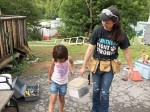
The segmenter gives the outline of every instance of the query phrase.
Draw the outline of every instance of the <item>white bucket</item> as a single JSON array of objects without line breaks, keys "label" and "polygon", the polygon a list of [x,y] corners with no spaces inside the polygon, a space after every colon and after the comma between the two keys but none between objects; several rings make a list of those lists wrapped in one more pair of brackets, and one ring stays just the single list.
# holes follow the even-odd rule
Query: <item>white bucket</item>
[{"label": "white bucket", "polygon": [[[11,89],[9,85],[6,83],[0,83],[0,90],[7,89]],[[8,81],[11,86],[12,84],[12,79],[11,74],[0,74],[0,76],[4,76],[8,77]],[[0,82],[6,81],[6,78],[4,77],[0,77]]]},{"label": "white bucket", "polygon": [[69,96],[74,97],[79,99],[80,98],[81,98],[86,95],[89,91],[88,84],[88,80],[83,78],[76,78],[74,79],[68,83],[68,88]]}]

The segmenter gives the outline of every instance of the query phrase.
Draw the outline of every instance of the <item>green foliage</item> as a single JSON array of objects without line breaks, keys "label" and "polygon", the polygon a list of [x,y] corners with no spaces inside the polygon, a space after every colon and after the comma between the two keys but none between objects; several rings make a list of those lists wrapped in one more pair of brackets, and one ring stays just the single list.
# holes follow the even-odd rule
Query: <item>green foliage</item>
[{"label": "green foliage", "polygon": [[101,25],[101,23],[98,16],[97,16],[101,11],[103,9],[108,7],[112,5],[115,5],[120,11],[122,19],[123,27],[131,39],[135,34],[134,28],[130,26],[132,25],[136,25],[137,21],[147,21],[150,9],[150,0],[138,1],[140,0],[29,0],[0,0],[0,6],[2,13],[2,14],[13,15],[20,15],[27,16],[27,18],[28,26],[37,25],[39,20],[45,18],[50,19],[54,19],[58,17],[60,17],[65,25],[61,28],[59,28],[59,32],[61,33],[62,37],[66,37],[81,36],[79,35],[85,36],[89,36],[93,29],[100,25]]},{"label": "green foliage", "polygon": [[29,26],[27,30],[28,32],[28,40],[33,41],[33,40],[40,41],[42,40],[42,36],[39,31],[39,29],[35,27],[31,28],[31,26],[29,29]]},{"label": "green foliage", "polygon": [[71,0],[63,0],[59,10],[59,15],[62,19],[62,20],[65,24],[62,28],[63,36],[64,34],[70,37],[74,36],[85,35],[85,33],[91,33],[91,29],[92,30],[96,27],[94,26],[100,25],[100,21],[97,15],[100,13],[103,8],[106,8],[112,5],[115,5],[120,11],[122,19],[123,26],[125,30],[131,39],[136,34],[133,27],[130,26],[132,25],[136,25],[137,21],[144,20],[146,20],[148,17],[148,8],[150,5],[146,5],[149,4],[149,0],[145,1],[129,0],[123,1],[125,0],[120,0],[118,1],[114,0],[110,0],[106,1],[102,0],[96,1],[98,0],[75,0],[77,1]]},{"label": "green foliage", "polygon": [[45,6],[46,10],[45,17],[48,19],[54,19],[58,17],[58,13],[60,8],[63,1],[64,0],[47,0],[47,2]]},{"label": "green foliage", "polygon": [[7,69],[3,72],[5,73],[9,73],[12,74],[13,78],[14,77],[21,75],[21,73],[29,67],[31,66],[31,62],[30,64],[26,59],[21,60],[23,61],[19,60],[21,61],[17,60],[17,66],[13,66],[12,69]]},{"label": "green foliage", "polygon": [[129,0],[123,1],[125,0],[118,0],[120,1],[116,1],[116,5],[120,11],[122,19],[123,26],[125,30],[129,36],[130,38],[134,37],[136,33],[135,32],[134,28],[131,27],[131,25],[134,25],[134,27],[137,23],[137,21],[141,21],[141,20],[145,21],[143,20],[148,21],[145,19],[148,19],[148,15],[149,11],[147,9],[147,7],[146,7],[148,2],[146,1]]},{"label": "green foliage", "polygon": [[35,25],[33,24],[37,24],[37,22],[40,18],[41,20],[42,14],[41,6],[40,8],[38,4],[37,6],[36,0],[1,0],[0,2],[0,6],[2,13],[2,14],[9,15],[16,15],[27,16],[27,20],[28,24]]},{"label": "green foliage", "polygon": [[76,1],[72,0],[64,0],[61,6],[59,11],[59,15],[62,19],[62,20],[65,24],[62,28],[64,33],[69,37],[74,36],[84,35],[85,31],[86,32],[88,23],[90,23],[90,21],[88,19],[88,10],[87,8],[84,0],[80,0]]},{"label": "green foliage", "polygon": [[143,30],[139,30],[141,31],[138,31],[136,36],[139,37],[137,36],[142,36],[143,32]]}]

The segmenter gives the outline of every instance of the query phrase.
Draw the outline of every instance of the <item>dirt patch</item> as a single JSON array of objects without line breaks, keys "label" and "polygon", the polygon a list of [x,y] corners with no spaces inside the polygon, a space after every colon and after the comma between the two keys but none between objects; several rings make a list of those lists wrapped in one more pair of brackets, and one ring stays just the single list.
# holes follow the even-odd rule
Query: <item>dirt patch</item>
[{"label": "dirt patch", "polygon": [[25,76],[26,75],[39,75],[44,73],[48,73],[48,70],[50,66],[50,61],[46,61],[42,62],[38,62],[32,63],[32,65],[21,73],[21,75]]},{"label": "dirt patch", "polygon": [[[50,65],[50,61],[43,61],[45,62],[40,62],[32,63],[32,65],[26,69],[22,71],[23,72],[19,75],[25,76],[29,76],[30,74],[30,76],[35,75],[39,75],[43,74],[48,73],[48,72]],[[81,67],[81,65],[74,65],[75,72],[79,72],[78,71]]]}]

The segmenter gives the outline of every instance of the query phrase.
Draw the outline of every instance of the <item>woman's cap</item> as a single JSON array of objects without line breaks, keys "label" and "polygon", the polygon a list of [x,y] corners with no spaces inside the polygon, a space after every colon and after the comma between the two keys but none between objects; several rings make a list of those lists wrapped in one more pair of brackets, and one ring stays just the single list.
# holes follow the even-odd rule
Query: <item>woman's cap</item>
[{"label": "woman's cap", "polygon": [[106,21],[110,20],[114,21],[118,21],[120,18],[119,10],[115,7],[111,6],[111,7],[106,8],[108,9],[103,9],[101,13],[101,14],[98,15],[102,21]]}]

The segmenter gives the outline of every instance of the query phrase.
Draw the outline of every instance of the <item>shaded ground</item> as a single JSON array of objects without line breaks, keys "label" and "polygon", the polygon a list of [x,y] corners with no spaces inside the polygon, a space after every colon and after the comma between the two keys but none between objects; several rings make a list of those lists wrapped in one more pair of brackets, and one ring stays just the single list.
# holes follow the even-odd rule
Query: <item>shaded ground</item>
[{"label": "shaded ground", "polygon": [[[110,92],[110,106],[109,111],[112,112],[150,112],[150,80],[144,80],[140,82],[126,81],[122,81],[121,79],[123,76],[121,72],[120,73],[115,75]],[[27,71],[24,71],[20,77],[21,80],[25,83],[29,84],[33,83],[40,84],[40,100],[32,102],[26,102],[25,103],[24,98],[18,99],[20,112],[47,112],[48,108],[49,98],[49,92],[47,78],[47,74],[36,75],[22,75],[27,73]],[[90,112],[92,104],[91,102],[92,96],[92,86],[93,86],[92,82],[90,86],[89,84],[89,91],[88,95],[87,95],[81,99],[72,98],[67,93],[66,97],[65,110],[64,112]],[[30,74],[32,74],[33,71],[38,69],[43,70],[47,70],[48,66],[49,66],[49,62],[47,61],[46,63],[42,62],[38,63],[34,63],[32,67],[31,66],[28,72]],[[15,112],[12,108],[8,108],[1,112]],[[58,100],[54,112],[58,112],[59,105]],[[76,65],[76,72],[80,67],[80,65]],[[69,81],[70,80],[76,77],[76,76],[72,77],[69,77]],[[87,78],[87,74],[86,77],[84,78]],[[88,73],[89,72],[85,73],[88,74]],[[45,66],[44,68],[42,67]]]},{"label": "shaded ground", "polygon": [[[48,72],[50,65],[50,61],[43,61],[45,62],[40,62],[32,63],[32,66],[31,66],[25,70],[21,73],[21,76],[27,76],[40,75],[45,73],[49,73]],[[75,65],[75,71],[76,69],[75,73],[76,72],[81,68],[81,65]]]},{"label": "shaded ground", "polygon": [[25,70],[20,74],[23,76],[25,76],[28,75],[26,76],[31,75],[35,75],[45,73],[47,73],[50,66],[50,61],[46,61],[44,62],[40,62],[32,63],[32,66],[31,66]]}]

